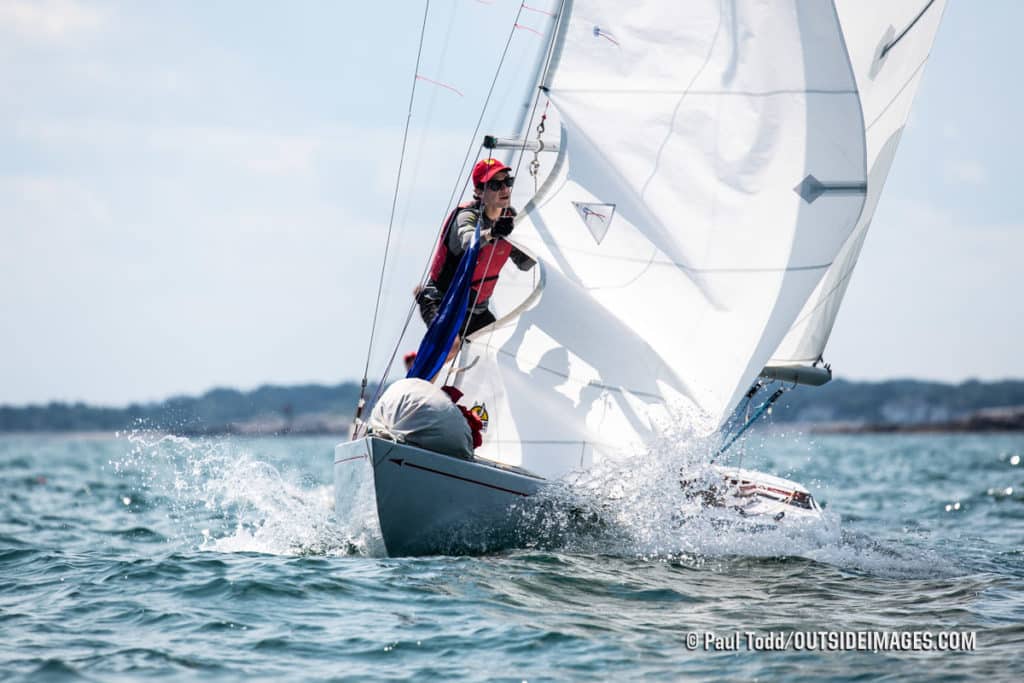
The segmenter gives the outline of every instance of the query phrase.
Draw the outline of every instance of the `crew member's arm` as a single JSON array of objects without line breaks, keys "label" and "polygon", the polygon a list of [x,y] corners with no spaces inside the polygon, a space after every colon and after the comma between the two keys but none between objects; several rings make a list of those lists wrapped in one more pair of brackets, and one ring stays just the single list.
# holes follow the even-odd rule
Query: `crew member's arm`
[{"label": "crew member's arm", "polygon": [[[510,207],[496,223],[492,232],[501,237],[506,237],[511,234],[514,228],[514,219],[517,213]],[[528,270],[536,264],[535,260],[513,245],[510,254],[510,258],[520,270]]]},{"label": "crew member's arm", "polygon": [[[456,217],[455,223],[448,236],[448,248],[455,256],[460,256],[471,245],[477,220],[479,214],[475,211],[463,210]],[[488,222],[484,221],[481,232],[481,238],[485,240],[490,237],[489,231],[483,229]]]},{"label": "crew member's arm", "polygon": [[536,265],[536,261],[521,250],[513,246],[512,250],[510,254],[510,258],[520,270],[524,271],[528,270]]}]

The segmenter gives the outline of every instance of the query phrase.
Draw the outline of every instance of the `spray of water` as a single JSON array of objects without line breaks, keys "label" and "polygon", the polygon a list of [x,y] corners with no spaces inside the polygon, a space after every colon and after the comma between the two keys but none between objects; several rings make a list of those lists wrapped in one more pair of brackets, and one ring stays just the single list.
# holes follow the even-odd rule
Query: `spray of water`
[{"label": "spray of water", "polygon": [[116,472],[130,480],[138,496],[150,501],[151,506],[164,510],[173,542],[203,550],[223,552],[252,552],[282,555],[338,555],[360,553],[365,547],[364,538],[347,536],[334,521],[332,513],[332,487],[303,484],[300,473],[287,472],[256,456],[232,438],[189,438],[137,430],[124,435],[131,447],[124,457],[110,463]]},{"label": "spray of water", "polygon": [[[723,559],[799,557],[876,575],[899,576],[956,572],[935,553],[918,548],[894,547],[843,529],[838,515],[826,512],[818,520],[789,520],[781,524],[754,522],[729,509],[711,505],[694,493],[721,484],[722,474],[708,464],[719,439],[687,415],[661,428],[661,437],[645,456],[604,462],[570,480],[549,487],[518,510],[521,520],[520,547],[683,562],[696,566]],[[127,455],[110,464],[136,488],[136,495],[164,511],[171,528],[164,533],[175,542],[201,550],[224,552],[254,552],[281,555],[381,555],[378,532],[359,520],[337,520],[332,513],[332,486],[302,484],[299,474],[286,472],[258,457],[232,438],[193,439],[139,430],[124,435],[131,446]],[[693,483],[686,489],[679,484],[682,479]]]},{"label": "spray of water", "polygon": [[[568,551],[684,562],[693,566],[739,558],[802,558],[872,575],[899,576],[954,574],[958,571],[933,550],[903,545],[892,546],[844,529],[839,515],[823,509],[820,515],[756,518],[740,514],[732,507],[708,503],[708,497],[697,492],[723,488],[723,472],[709,464],[721,438],[708,430],[704,420],[682,412],[661,426],[661,436],[645,456],[604,462],[560,485],[552,486],[522,511],[524,538],[533,533],[535,547],[557,547]],[[731,454],[733,463],[741,457],[742,441]]]}]

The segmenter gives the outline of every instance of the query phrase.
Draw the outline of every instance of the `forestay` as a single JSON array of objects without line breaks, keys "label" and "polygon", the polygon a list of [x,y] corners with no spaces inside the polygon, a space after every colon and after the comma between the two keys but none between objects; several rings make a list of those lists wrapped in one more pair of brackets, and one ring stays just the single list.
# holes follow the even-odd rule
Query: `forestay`
[{"label": "forestay", "polygon": [[770,361],[770,365],[793,365],[813,363],[821,358],[873,216],[890,168],[944,10],[945,0],[926,0],[866,3],[861,0],[839,0],[836,5],[861,97],[864,114],[869,173],[867,201],[857,226],[798,317],[796,322]]},{"label": "forestay", "polygon": [[597,459],[641,452],[662,416],[678,407],[702,414],[708,431],[718,426],[765,364],[855,226],[863,204],[866,174],[863,120],[853,76],[833,5],[822,2],[630,2],[589,0],[565,3],[555,39],[554,54],[545,85],[563,124],[559,162],[533,202],[523,210],[512,240],[539,259],[542,283],[517,313],[475,336],[462,355],[458,383],[488,422],[482,455],[555,477],[589,465]]}]

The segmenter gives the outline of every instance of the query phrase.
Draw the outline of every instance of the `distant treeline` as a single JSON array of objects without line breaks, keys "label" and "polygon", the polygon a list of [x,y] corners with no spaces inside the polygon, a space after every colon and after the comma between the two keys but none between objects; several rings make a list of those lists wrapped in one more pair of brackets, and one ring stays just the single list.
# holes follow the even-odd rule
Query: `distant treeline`
[{"label": "distant treeline", "polygon": [[893,380],[881,382],[854,382],[836,379],[820,387],[798,387],[785,394],[774,411],[773,418],[775,422],[859,422],[879,425],[940,423],[958,419],[980,410],[999,407],[1024,406],[1024,380],[1010,380],[991,382],[971,380],[958,384],[952,384],[911,380]]},{"label": "distant treeline", "polygon": [[85,404],[53,402],[45,405],[33,405],[22,407],[0,406],[0,431],[112,431],[136,428],[148,428],[187,434],[232,431],[232,425],[273,416],[288,422],[298,416],[319,413],[331,413],[351,417],[359,394],[359,384],[348,381],[333,387],[313,384],[285,387],[268,385],[249,392],[220,388],[209,391],[199,397],[174,397],[160,403],[134,404],[121,408],[98,407]]},{"label": "distant treeline", "polygon": [[[216,388],[198,397],[175,397],[159,403],[134,404],[121,408],[97,407],[81,403],[55,403],[17,407],[0,405],[0,431],[111,431],[138,428],[150,428],[185,434],[246,431],[245,425],[256,423],[283,425],[271,431],[288,431],[288,425],[301,422],[302,416],[317,415],[346,420],[353,414],[359,391],[358,383],[348,382],[337,385],[265,386],[249,392]],[[957,419],[983,409],[1007,406],[1024,406],[1024,380],[993,382],[971,381],[955,384],[902,380],[879,382],[853,382],[837,379],[819,388],[799,387],[786,393],[773,410],[772,422],[835,422],[868,423],[877,425],[939,423]]]}]

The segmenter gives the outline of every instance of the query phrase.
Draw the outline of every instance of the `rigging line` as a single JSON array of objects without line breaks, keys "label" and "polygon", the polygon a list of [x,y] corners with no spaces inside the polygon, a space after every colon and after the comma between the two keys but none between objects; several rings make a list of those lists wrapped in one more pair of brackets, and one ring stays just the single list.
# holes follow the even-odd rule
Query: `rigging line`
[{"label": "rigging line", "polygon": [[[374,393],[374,402],[379,398],[390,375],[391,368],[397,355],[398,348],[407,331],[412,318],[417,307],[418,303],[414,297],[413,301],[408,310],[405,323],[398,337],[387,364],[383,372],[380,380]],[[426,283],[432,259],[433,252],[431,252],[425,263],[418,281],[421,287]],[[448,222],[447,221],[441,228],[441,237]],[[463,193],[468,184],[469,176],[463,186]],[[478,153],[482,148],[482,144],[478,149]]]},{"label": "rigging line", "polygon": [[[380,380],[374,392],[373,402],[376,402],[382,393],[390,375],[391,369],[397,355],[399,346],[404,338],[410,323],[418,306],[418,302],[415,296],[407,312],[405,322],[392,350],[391,355],[386,364]],[[422,271],[419,280],[421,286],[425,284],[426,280],[432,260],[432,254],[427,260]],[[447,225],[447,220],[441,229],[443,239],[443,234],[444,230]]]},{"label": "rigging line", "polygon": [[453,86],[431,78],[417,74],[416,79],[444,88],[459,95],[460,97],[464,95],[462,92]]},{"label": "rigging line", "polygon": [[[481,126],[510,47],[513,38],[523,11],[522,3],[518,10],[505,42],[500,58],[483,104],[476,124],[464,157],[460,170],[446,209],[446,215],[452,210],[459,190],[459,182],[468,165],[474,142],[477,138]],[[463,193],[471,180],[471,174],[467,174],[463,187]],[[477,146],[478,151],[483,146]],[[427,272],[424,268],[424,278]],[[428,267],[430,262],[428,258]]]},{"label": "rigging line", "polygon": [[397,356],[399,344],[404,337],[407,331],[417,305],[415,298],[413,303],[408,310],[404,324],[398,338],[399,342],[395,344],[382,376],[374,392],[372,402],[375,403],[379,400],[390,374],[390,370]]},{"label": "rigging line", "polygon": [[752,417],[747,420],[743,425],[715,454],[709,464],[712,464],[736,442],[761,416],[769,410],[772,406],[783,394],[787,389],[783,387],[778,389],[763,403],[757,408]]},{"label": "rigging line", "polygon": [[405,155],[417,83],[429,10],[430,0],[425,0],[424,12],[418,45],[416,61],[413,73],[408,109],[403,135],[390,214],[373,315],[363,375],[360,386],[360,393],[353,422],[352,438],[359,436],[360,421],[365,403],[365,395],[371,358],[382,294],[389,250],[391,241]]},{"label": "rigging line", "polygon": [[[515,177],[518,173],[522,160],[527,138],[526,133],[524,130],[523,139],[523,143],[519,149],[519,156],[515,170],[511,175]],[[526,131],[529,130],[539,102],[540,89],[538,88],[537,93],[534,97],[534,102],[529,123],[527,126]],[[450,362],[446,376],[445,385],[450,380],[451,376],[455,369],[456,359],[454,356]],[[489,272],[490,268],[496,249],[492,248],[489,253],[487,261],[483,272]],[[460,338],[464,339],[471,321],[471,312],[466,318]],[[470,304],[469,311],[473,310],[479,300],[479,289]],[[504,214],[504,208],[499,214],[498,219],[495,219],[494,224],[491,229],[492,231]],[[518,23],[518,16],[513,26],[513,30],[523,28],[527,28]],[[492,83],[492,89],[496,82],[501,69],[501,64],[499,64],[498,70],[495,75],[495,79]],[[520,5],[519,15],[524,8],[535,11],[524,3]],[[481,219],[487,214],[481,200]],[[552,39],[557,29],[557,22],[552,32]],[[538,35],[543,35],[532,29],[527,29]],[[491,240],[492,244],[497,241],[501,237]],[[550,51],[550,42],[545,51]],[[501,61],[504,62],[504,54]],[[481,121],[483,116],[483,111],[481,114]],[[549,16],[555,17],[554,13]],[[546,67],[544,71],[546,72]],[[543,75],[542,80],[543,83]]]},{"label": "rigging line", "polygon": [[[408,187],[417,187],[423,160],[423,152],[428,136],[422,133],[419,137],[419,144],[412,158],[415,162],[410,175],[406,174]],[[442,42],[443,47],[435,71],[439,78],[443,78],[446,59],[456,15],[454,4],[448,19],[448,24]],[[397,225],[395,239],[401,242],[407,224],[412,201],[412,194],[408,193],[403,203]],[[425,114],[421,114],[422,127],[423,131],[429,131],[431,127],[438,93],[438,89],[431,89]],[[397,345],[404,336],[415,310],[415,299],[413,305],[408,311],[405,323],[387,367],[390,368],[398,349]],[[394,282],[395,273],[390,273],[386,284],[389,288]]]},{"label": "rigging line", "polygon": [[526,10],[546,15],[552,17],[556,16],[555,13],[545,10],[527,5],[524,2],[522,6]]},{"label": "rigging line", "polygon": [[536,35],[543,38],[543,34],[539,31],[528,26],[522,24],[516,23],[515,28],[527,31]]},{"label": "rigging line", "polygon": [[[413,77],[399,160],[386,240],[371,328],[370,337],[363,377],[363,386],[364,390],[369,368],[381,298],[396,209],[400,187],[401,177],[414,101],[420,63],[429,9],[430,1],[426,0]],[[361,391],[360,402],[364,398]]]},{"label": "rigging line", "polygon": [[518,156],[516,162],[514,176],[518,176],[523,158],[525,154],[525,149],[528,142],[528,135],[533,123],[539,103],[542,92],[538,86],[537,93],[534,97],[534,101],[528,122],[522,133],[523,142],[517,151]]},{"label": "rigging line", "polygon": [[[748,391],[746,400],[744,421],[750,420],[750,409],[754,397],[758,391],[762,388],[763,384],[758,380]],[[738,460],[736,466],[736,476],[739,477],[745,452],[745,448],[740,448]],[[728,436],[727,434],[723,436],[723,442]]]},{"label": "rigging line", "polygon": [[[405,321],[394,345],[390,356],[385,366],[380,379],[373,395],[373,403],[379,399],[388,380],[394,362],[397,356],[399,346],[404,338],[418,305],[417,299],[414,295],[413,301],[407,310]],[[425,284],[427,276],[432,260],[432,253],[425,264],[418,281],[421,286]],[[442,232],[446,226],[442,225]]]},{"label": "rigging line", "polygon": [[[445,216],[453,210],[453,205],[459,193],[459,184],[473,150],[473,143],[476,139],[496,84],[499,77],[524,8],[526,6],[524,2],[519,8],[507,38],[493,78],[482,106],[480,115],[466,151],[462,165],[446,207]],[[392,353],[391,360],[386,367],[374,396],[379,396],[389,374],[391,365],[397,354],[397,345],[401,343],[416,306],[415,300],[407,316],[406,323]],[[554,40],[548,45],[548,52],[544,69],[540,82],[544,83],[550,65]],[[419,280],[421,285],[425,283],[429,271],[429,267],[432,259],[428,257]],[[561,1],[552,36],[556,35],[560,18],[565,4],[565,0]],[[471,175],[467,174],[465,180],[462,184],[462,192],[464,194],[471,180]],[[477,145],[477,155],[483,150],[483,145]],[[538,97],[535,101],[534,108],[534,114],[540,97],[538,91]],[[520,163],[522,158],[522,150],[520,150]],[[442,232],[445,226],[441,227]],[[519,167],[517,163],[517,172]]]},{"label": "rigging line", "polygon": [[[508,35],[495,72],[483,104],[480,114],[473,132],[462,163],[460,167],[460,172],[458,176],[447,206],[446,216],[454,205],[458,190],[459,182],[469,162],[469,158],[472,151],[489,104],[516,30],[515,26],[520,20],[523,9],[521,4]],[[471,179],[467,173],[466,186]]]},{"label": "rigging line", "polygon": [[738,406],[734,410],[733,414],[723,427],[721,431],[723,442],[728,439],[731,434],[736,428],[738,424],[738,416],[741,412],[745,413],[743,420],[745,422],[750,416],[750,407],[753,399],[764,385],[761,381],[756,381],[746,393],[742,407]]},{"label": "rigging line", "polygon": [[[481,330],[486,330],[486,341],[481,342],[488,349],[496,329],[507,320],[520,315],[530,301],[538,286],[538,276],[539,266],[531,267],[532,282],[530,288],[531,294],[512,310],[501,317],[496,317],[495,322],[490,324]],[[457,373],[467,370],[473,366],[476,360],[469,364],[470,365],[455,369],[453,364],[453,371]],[[479,339],[484,340],[483,335]],[[526,254],[531,257],[535,259],[532,255]]]},{"label": "rigging line", "polygon": [[930,51],[913,71],[904,83],[900,86],[895,95],[891,98],[870,123],[865,126],[866,131],[870,130],[902,95],[905,90],[914,80],[918,73],[927,63],[930,57]]},{"label": "rigging line", "polygon": [[[458,338],[460,341],[460,353],[470,324],[472,321],[472,316],[476,305],[479,300],[479,289],[477,289],[475,295],[469,305],[464,323]],[[444,384],[447,385],[455,368],[456,359],[459,354],[452,357],[448,363],[448,369],[446,373]],[[484,217],[486,216],[486,208],[481,198],[480,207],[480,213],[477,219],[477,227],[482,226]],[[490,266],[497,249],[493,248],[489,252],[487,261],[483,273],[489,272]],[[504,212],[503,208],[491,229],[493,231]],[[480,234],[480,241],[484,240],[481,229]],[[473,246],[471,244],[464,252]],[[482,279],[479,286],[483,285]],[[495,242],[499,237],[491,241]],[[474,271],[477,269],[474,265]]]},{"label": "rigging line", "polygon": [[[747,403],[745,407],[745,414],[744,421],[749,421],[751,417],[751,408],[753,404],[753,400],[757,393],[763,388],[770,388],[775,382],[764,383],[759,379],[748,391],[747,398]],[[746,450],[742,446],[739,451],[739,457],[736,466],[736,476],[739,476]]]},{"label": "rigging line", "polygon": [[[448,22],[442,43],[443,47],[434,70],[440,80],[444,78],[446,61],[449,47],[451,43],[450,39],[455,21],[457,6],[453,5],[448,18]],[[420,134],[419,143],[414,155],[416,162],[409,180],[409,186],[417,187],[423,160],[423,155],[428,135]],[[429,131],[431,127],[437,100],[438,90],[432,89],[427,104],[426,113],[423,117],[423,132]],[[398,225],[398,238],[400,239],[408,220],[409,211],[412,203],[410,195],[405,199]]]},{"label": "rigging line", "polygon": [[884,59],[888,53],[918,22],[933,4],[935,0],[930,0],[927,4],[913,20],[905,27],[903,31],[886,45],[882,50],[879,56],[880,59]]},{"label": "rigging line", "polygon": [[[479,289],[477,289],[474,297],[467,310],[466,319],[458,339],[464,340],[466,336],[471,320],[474,309],[479,300]],[[455,369],[457,354],[450,361],[444,384],[448,384],[452,374]],[[482,226],[484,217],[486,217],[486,208],[483,202],[481,194],[480,207],[480,213],[477,220],[478,226]],[[497,249],[492,247],[488,255],[488,258],[483,273],[489,272],[492,261]],[[503,208],[499,214],[498,218],[493,221],[490,234],[493,234],[493,230],[497,226],[497,222],[503,217],[505,209]],[[502,237],[500,236],[491,240],[492,244]],[[483,280],[479,285],[483,286]]]}]

